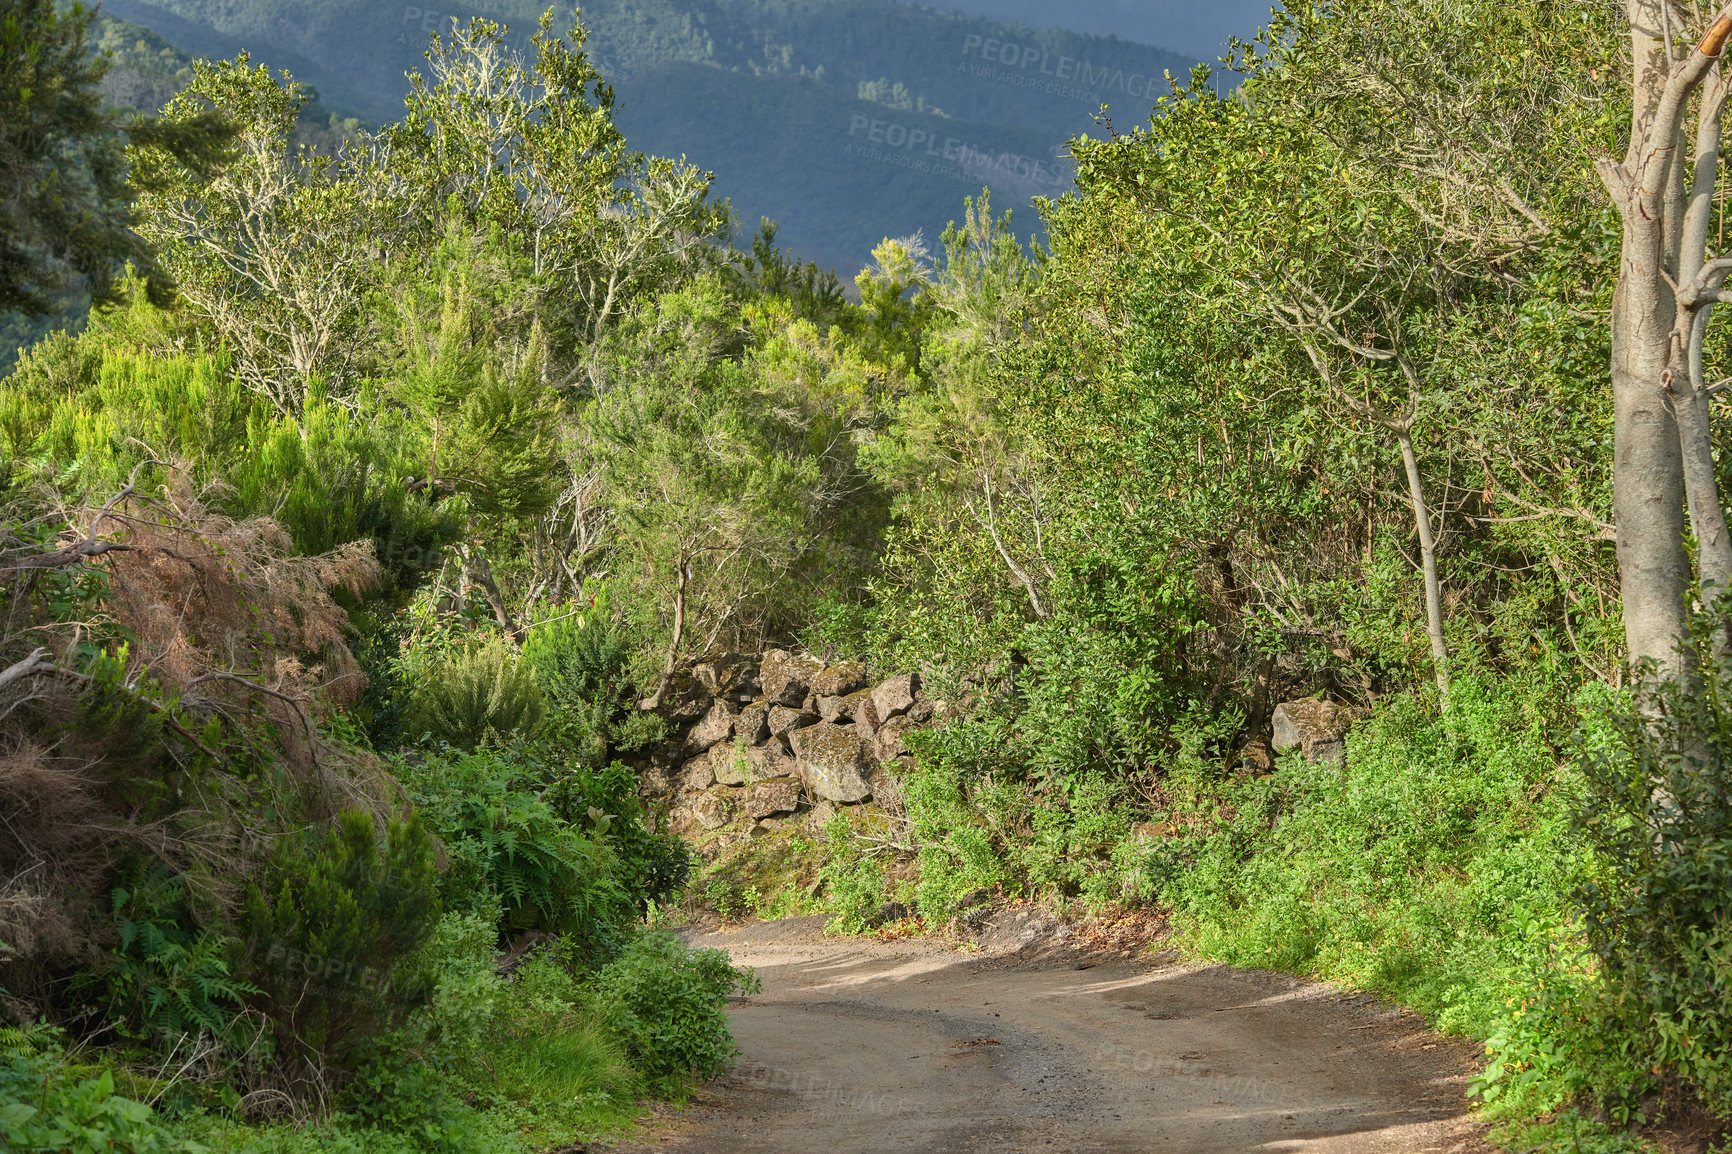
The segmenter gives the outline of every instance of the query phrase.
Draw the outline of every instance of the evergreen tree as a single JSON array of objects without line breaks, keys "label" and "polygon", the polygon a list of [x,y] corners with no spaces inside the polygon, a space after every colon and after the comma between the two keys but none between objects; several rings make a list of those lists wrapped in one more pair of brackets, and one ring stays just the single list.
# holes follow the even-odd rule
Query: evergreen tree
[{"label": "evergreen tree", "polygon": [[95,12],[76,3],[62,13],[51,0],[0,0],[0,312],[20,312],[40,317],[59,310],[63,293],[82,287],[97,305],[115,300],[115,279],[129,259],[144,271],[157,301],[165,300],[169,285],[156,273],[148,250],[129,226],[134,187],[128,183],[127,145],[166,152],[205,177],[225,154],[228,133],[220,118],[207,114],[173,126],[147,119],[122,124],[96,88],[109,67],[106,57],[92,56],[89,39]]}]

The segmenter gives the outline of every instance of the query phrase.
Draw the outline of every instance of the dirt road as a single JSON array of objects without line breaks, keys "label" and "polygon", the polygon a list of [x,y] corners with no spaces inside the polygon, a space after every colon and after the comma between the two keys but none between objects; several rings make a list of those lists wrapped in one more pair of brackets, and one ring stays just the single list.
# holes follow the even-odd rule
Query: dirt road
[{"label": "dirt road", "polygon": [[797,919],[695,937],[692,944],[727,948],[737,963],[756,967],[765,988],[730,1012],[742,1057],[734,1072],[707,1089],[694,1109],[668,1118],[627,1150],[689,1154],[854,1154],[858,1152],[1170,1152],[1309,1151],[1348,1154],[1372,1151],[1480,1151],[1462,1099],[1472,1049],[1429,1034],[1417,1018],[1326,987],[1265,973],[1116,961],[1093,962],[1060,952],[972,955],[925,943],[823,938],[821,919]]}]

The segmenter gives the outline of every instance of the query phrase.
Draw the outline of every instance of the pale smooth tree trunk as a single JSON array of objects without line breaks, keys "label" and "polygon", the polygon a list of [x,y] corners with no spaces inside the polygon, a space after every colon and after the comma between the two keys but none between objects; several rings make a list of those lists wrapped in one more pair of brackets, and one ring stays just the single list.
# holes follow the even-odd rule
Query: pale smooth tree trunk
[{"label": "pale smooth tree trunk", "polygon": [[[1722,293],[1725,277],[1732,272],[1732,260],[1708,260],[1708,241],[1718,180],[1722,119],[1728,93],[1728,76],[1718,65],[1709,73],[1700,97],[1691,180],[1681,237],[1676,297],[1678,304],[1666,381],[1679,427],[1687,505],[1696,545],[1697,576],[1703,603],[1710,606],[1732,586],[1732,542],[1719,492],[1713,450],[1709,400],[1703,365],[1703,346],[1714,307]],[[1717,650],[1726,650],[1726,631],[1720,630]],[[1705,46],[1712,48],[1715,34],[1711,33]]]},{"label": "pale smooth tree trunk", "polygon": [[1611,376],[1614,404],[1614,515],[1627,647],[1631,661],[1654,660],[1666,671],[1677,671],[1677,644],[1684,631],[1690,569],[1684,543],[1684,473],[1678,426],[1662,381],[1670,360],[1676,304],[1666,278],[1676,277],[1684,202],[1682,125],[1665,126],[1666,91],[1673,64],[1667,57],[1668,25],[1660,0],[1625,0],[1632,36],[1634,109],[1629,150],[1622,165],[1607,159],[1598,168],[1622,216],[1623,239],[1619,278],[1613,304]]}]

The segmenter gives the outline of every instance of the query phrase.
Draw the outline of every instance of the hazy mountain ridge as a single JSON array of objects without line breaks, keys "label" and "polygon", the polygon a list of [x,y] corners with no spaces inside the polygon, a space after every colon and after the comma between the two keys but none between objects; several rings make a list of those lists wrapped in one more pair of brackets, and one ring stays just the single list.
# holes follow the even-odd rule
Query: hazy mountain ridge
[{"label": "hazy mountain ridge", "polygon": [[[590,53],[620,95],[619,119],[635,149],[680,156],[717,173],[716,195],[731,199],[746,230],[764,215],[783,221],[782,242],[851,274],[880,237],[924,230],[932,236],[961,211],[961,197],[991,182],[1002,208],[1017,208],[1023,228],[1037,224],[1026,198],[1065,187],[1058,155],[1069,137],[1087,130],[1103,102],[1124,122],[1140,121],[1166,84],[1166,74],[1188,72],[1191,58],[1114,38],[1032,28],[887,0],[600,0],[582,7]],[[111,0],[109,11],[144,24],[199,55],[231,55],[241,48],[315,86],[327,103],[382,123],[399,115],[405,74],[419,65],[430,34],[476,14],[511,26],[513,42],[526,46],[543,8],[536,0],[494,0],[470,9],[449,3],[379,5],[339,0]]]},{"label": "hazy mountain ridge", "polygon": [[[598,0],[582,7],[592,52],[611,78],[628,88],[633,77],[669,64],[700,64],[732,71],[804,74],[853,93],[858,83],[887,78],[960,117],[1006,123],[1024,123],[1071,131],[1095,109],[1081,96],[1098,91],[1101,99],[1135,97],[1169,71],[1182,75],[1194,60],[1164,49],[1053,28],[1035,29],[957,12],[898,4],[891,0]],[[255,0],[118,0],[109,10],[155,28],[163,15],[231,38],[290,51],[354,84],[361,111],[381,119],[395,115],[403,73],[418,65],[429,34],[447,27],[451,19],[482,16],[508,25],[525,42],[544,8],[534,0],[496,0],[471,6],[450,3],[371,5],[351,0],[299,0],[286,4]],[[1084,90],[1056,100],[1041,85],[983,84],[968,69],[982,64],[1006,71],[1006,77],[1040,78]],[[1141,77],[1135,93],[1110,77]],[[1059,75],[1060,61],[1072,61],[1066,76]]]}]

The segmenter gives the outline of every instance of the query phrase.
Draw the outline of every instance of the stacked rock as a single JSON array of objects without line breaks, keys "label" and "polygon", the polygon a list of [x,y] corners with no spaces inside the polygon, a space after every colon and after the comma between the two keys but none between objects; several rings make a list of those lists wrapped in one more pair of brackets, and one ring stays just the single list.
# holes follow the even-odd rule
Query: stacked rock
[{"label": "stacked rock", "polygon": [[871,686],[864,664],[853,660],[829,664],[812,657],[772,649],[756,659],[730,656],[696,665],[666,698],[662,713],[677,726],[674,736],[641,771],[640,784],[646,796],[671,803],[671,825],[676,831],[715,830],[738,821],[754,835],[768,831],[767,824],[816,806],[848,806],[871,802],[876,777],[907,752],[903,736],[934,717],[935,705],[922,696],[918,673],[903,673]]}]

